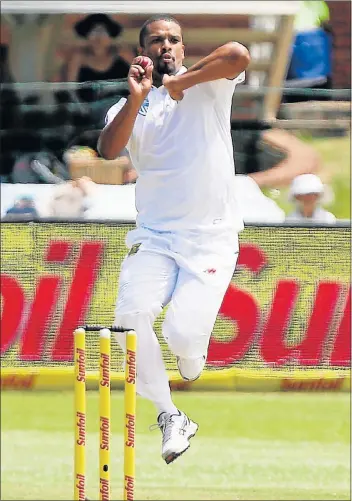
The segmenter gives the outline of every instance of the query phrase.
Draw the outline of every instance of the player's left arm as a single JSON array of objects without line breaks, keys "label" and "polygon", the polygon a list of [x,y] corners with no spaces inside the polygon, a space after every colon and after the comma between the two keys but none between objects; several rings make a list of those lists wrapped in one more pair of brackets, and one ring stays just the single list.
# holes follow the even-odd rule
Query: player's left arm
[{"label": "player's left arm", "polygon": [[219,47],[208,55],[189,68],[187,72],[173,77],[165,75],[163,81],[164,86],[169,90],[171,97],[175,96],[181,99],[183,91],[198,84],[223,79],[234,79],[246,70],[250,62],[250,54],[246,47],[236,42],[230,42]]}]

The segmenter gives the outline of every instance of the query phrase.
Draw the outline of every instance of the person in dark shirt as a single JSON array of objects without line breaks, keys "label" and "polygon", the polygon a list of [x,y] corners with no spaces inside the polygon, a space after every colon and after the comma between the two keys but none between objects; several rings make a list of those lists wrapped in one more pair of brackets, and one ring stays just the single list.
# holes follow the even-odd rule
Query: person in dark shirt
[{"label": "person in dark shirt", "polygon": [[[79,36],[87,39],[88,43],[86,50],[80,51],[74,54],[68,64],[67,73],[67,81],[84,82],[110,80],[126,78],[130,67],[129,63],[119,55],[115,47],[112,46],[112,39],[116,39],[121,33],[123,29],[122,26],[104,14],[92,14],[77,23],[74,27],[75,31]],[[86,101],[91,101],[95,98],[89,88],[81,88],[78,93],[81,100]]]}]

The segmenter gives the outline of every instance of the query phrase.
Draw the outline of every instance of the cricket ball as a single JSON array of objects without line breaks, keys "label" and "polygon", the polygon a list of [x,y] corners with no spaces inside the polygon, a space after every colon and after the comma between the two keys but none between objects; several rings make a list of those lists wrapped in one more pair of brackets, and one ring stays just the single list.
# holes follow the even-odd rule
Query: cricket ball
[{"label": "cricket ball", "polygon": [[145,56],[138,56],[135,60],[135,64],[139,65],[144,69],[145,69],[149,66],[153,64],[152,60],[149,57]]}]

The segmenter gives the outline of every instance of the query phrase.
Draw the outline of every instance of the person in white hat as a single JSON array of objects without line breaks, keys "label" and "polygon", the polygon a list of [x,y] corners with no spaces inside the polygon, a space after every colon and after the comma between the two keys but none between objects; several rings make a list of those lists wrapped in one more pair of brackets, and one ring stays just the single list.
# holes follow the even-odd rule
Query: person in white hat
[{"label": "person in white hat", "polygon": [[286,218],[287,221],[307,221],[332,224],[336,222],[335,216],[321,207],[321,204],[328,203],[329,194],[326,186],[324,186],[320,178],[314,174],[303,174],[294,178],[291,184],[289,192],[289,199],[296,205],[296,209],[290,214]]}]

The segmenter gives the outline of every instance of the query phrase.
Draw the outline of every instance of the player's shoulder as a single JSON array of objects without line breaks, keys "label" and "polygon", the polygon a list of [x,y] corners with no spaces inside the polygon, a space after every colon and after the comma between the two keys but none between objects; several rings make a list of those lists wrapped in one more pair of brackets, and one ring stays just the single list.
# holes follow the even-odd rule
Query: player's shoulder
[{"label": "player's shoulder", "polygon": [[127,99],[123,97],[116,103],[109,108],[106,114],[105,121],[105,123],[106,125],[110,123],[113,119],[119,112],[127,101]]},{"label": "player's shoulder", "polygon": [[127,101],[127,99],[123,97],[124,98],[120,98],[115,104],[111,106],[107,112],[107,114],[117,112],[121,110],[124,105]]}]

